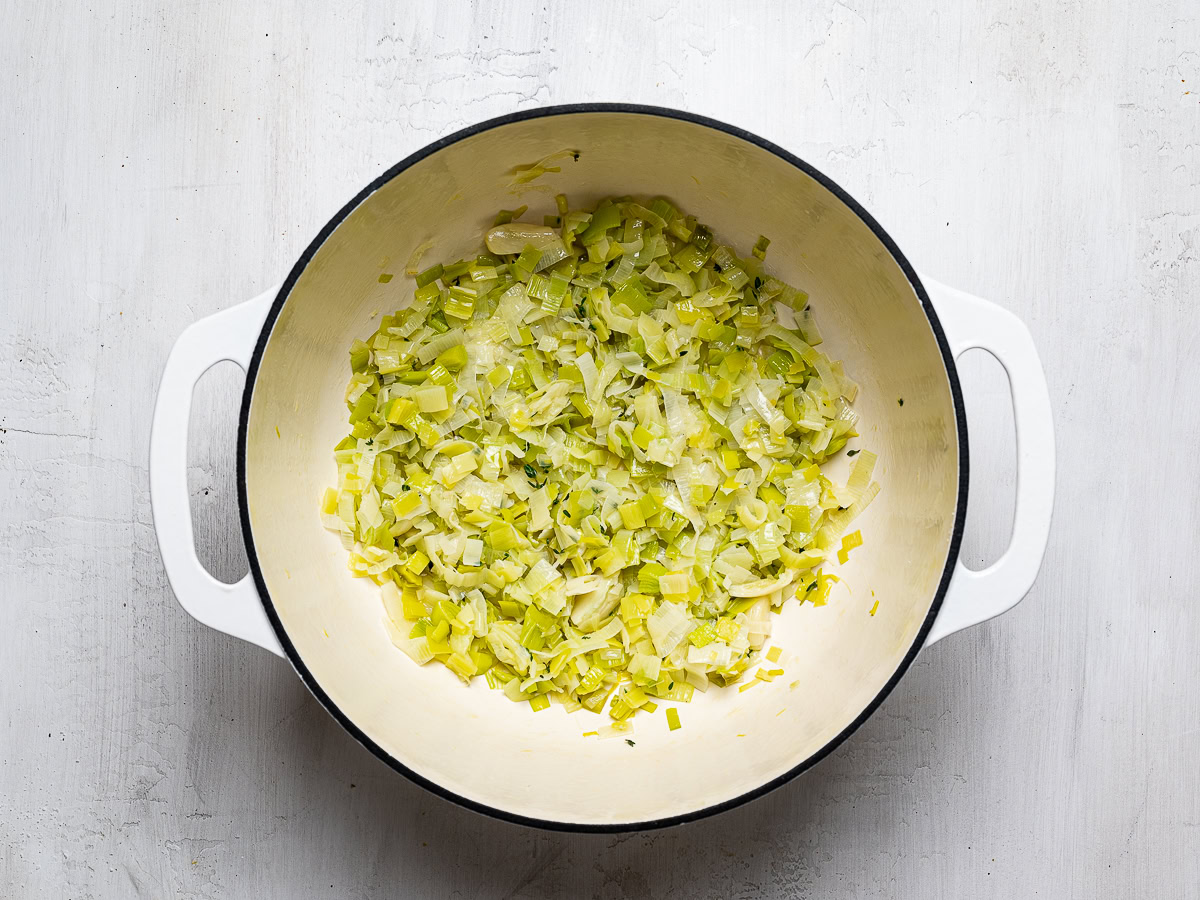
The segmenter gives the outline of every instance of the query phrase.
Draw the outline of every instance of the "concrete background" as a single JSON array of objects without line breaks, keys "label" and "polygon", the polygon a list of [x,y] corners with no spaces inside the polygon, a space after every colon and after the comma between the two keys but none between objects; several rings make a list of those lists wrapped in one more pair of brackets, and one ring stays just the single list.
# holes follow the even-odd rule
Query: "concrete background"
[{"label": "concrete background", "polygon": [[[1200,604],[1196,563],[1200,416],[1200,8],[1192,0],[1082,3],[979,0],[968,2],[659,3],[81,3],[7,2],[0,37],[0,499],[0,895],[7,897],[822,897],[1200,897]],[[1054,396],[1060,466],[1055,527],[1038,585],[1014,612],[927,651],[873,719],[812,773],[744,809],[663,833],[565,837],[482,819],[414,787],[363,751],[311,699],[286,662],[192,623],[174,601],[160,565],[150,515],[146,461],[150,410],[164,357],[184,326],[273,284],[334,210],[383,169],[429,141],[488,116],[550,103],[616,99],[675,106],[727,120],[783,144],[832,176],[872,210],[924,272],[1009,307],[1031,324]],[[233,580],[246,569],[237,528],[232,446],[241,373],[226,365],[201,383],[189,471],[201,554],[218,576]],[[973,473],[967,559],[979,565],[1002,550],[1011,519],[1013,434],[1001,369],[979,353],[962,364],[969,394]]]}]

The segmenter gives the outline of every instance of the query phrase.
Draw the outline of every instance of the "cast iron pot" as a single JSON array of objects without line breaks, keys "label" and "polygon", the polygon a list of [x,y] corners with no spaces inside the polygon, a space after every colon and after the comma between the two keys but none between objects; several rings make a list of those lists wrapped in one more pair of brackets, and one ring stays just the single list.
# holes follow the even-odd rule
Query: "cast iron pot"
[{"label": "cast iron pot", "polygon": [[[526,824],[590,832],[650,828],[696,819],[761,795],[816,764],[873,713],[925,645],[1012,608],[1032,586],[1047,542],[1054,485],[1053,428],[1046,384],[1033,341],[1022,322],[998,306],[921,277],[877,222],[837,184],[785,150],[738,128],[682,112],[621,104],[588,104],[535,110],[494,119],[435,142],[384,173],[337,213],[300,257],[281,286],[194,324],[181,335],[167,361],[152,425],[150,478],[155,525],[166,571],[179,602],[196,620],[286,657],[322,704],[355,738],[393,768],[427,788],[472,809]],[[792,654],[785,676],[751,691],[711,689],[680,710],[684,728],[670,732],[661,716],[638,717],[635,745],[580,737],[591,726],[557,708],[536,714],[477,683],[469,689],[441,665],[419,668],[388,642],[377,586],[349,575],[344,547],[319,523],[318,498],[337,478],[331,450],[347,431],[344,395],[350,342],[375,330],[374,313],[391,311],[412,296],[407,278],[380,284],[380,271],[399,271],[412,248],[431,239],[430,260],[474,254],[497,209],[528,203],[539,215],[560,190],[578,207],[611,195],[665,195],[744,249],[761,233],[773,239],[767,261],[775,273],[808,291],[830,352],[858,382],[863,445],[876,451],[882,492],[859,522],[865,542],[842,573],[852,591],[823,609],[791,605],[776,621],[774,639]],[[218,582],[197,562],[184,469],[192,387],[209,366],[230,359],[246,370],[237,446],[240,514],[251,573],[234,585]],[[1017,492],[1012,546],[987,570],[971,571],[957,561],[967,502],[969,445],[955,358],[973,346],[992,351],[1010,375],[1017,434]],[[510,170],[565,149],[580,153],[517,194]]]}]

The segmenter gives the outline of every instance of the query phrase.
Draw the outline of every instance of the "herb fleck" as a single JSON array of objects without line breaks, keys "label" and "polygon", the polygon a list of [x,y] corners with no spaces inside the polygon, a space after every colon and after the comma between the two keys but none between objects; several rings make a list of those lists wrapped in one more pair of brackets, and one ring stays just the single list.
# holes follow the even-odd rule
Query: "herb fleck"
[{"label": "herb fleck", "polygon": [[632,746],[630,747],[635,746],[635,742],[634,741],[630,739],[626,739],[625,741],[627,745]]},{"label": "herb fleck", "polygon": [[853,457],[861,451],[858,449],[855,449],[847,451],[847,457]]},{"label": "herb fleck", "polygon": [[904,403],[904,399],[899,397],[898,402],[899,406],[903,407]]},{"label": "herb fleck", "polygon": [[535,479],[537,474],[533,467],[528,464],[524,464],[524,471],[528,478]]}]

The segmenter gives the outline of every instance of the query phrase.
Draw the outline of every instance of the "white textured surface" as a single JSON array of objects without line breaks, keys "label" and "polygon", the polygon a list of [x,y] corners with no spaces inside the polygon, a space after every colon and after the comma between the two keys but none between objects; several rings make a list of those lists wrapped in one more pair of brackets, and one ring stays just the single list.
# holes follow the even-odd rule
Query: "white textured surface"
[{"label": "white textured surface", "polygon": [[[1048,896],[1197,896],[1200,889],[1200,610],[1197,567],[1200,352],[1200,92],[1200,11],[1193,2],[896,4],[850,2],[740,4],[735,16],[712,4],[428,4],[423,10],[338,3],[70,4],[58,0],[7,7],[0,43],[3,218],[0,222],[0,598],[0,893],[5,896],[542,897]],[[191,623],[168,591],[151,529],[145,464],[150,406],[165,353],[186,323],[252,295],[279,277],[328,217],[369,179],[427,141],[491,115],[548,103],[617,99],[676,106],[737,123],[785,145],[835,178],[879,217],[912,260],[931,275],[999,302],[1025,318],[1039,343],[1055,403],[1061,465],[1055,530],[1038,585],[1016,611],[927,651],[874,718],[814,772],[746,808],[669,832],[614,837],[557,835],[502,824],[463,811],[406,782],[360,748],[313,702],[286,663]],[[223,578],[241,574],[231,455],[239,377],[219,370],[202,387],[192,472],[201,554]],[[964,375],[981,399],[971,416],[974,475],[968,559],[1000,546],[1011,507],[1011,443],[993,367],[972,359]]]}]

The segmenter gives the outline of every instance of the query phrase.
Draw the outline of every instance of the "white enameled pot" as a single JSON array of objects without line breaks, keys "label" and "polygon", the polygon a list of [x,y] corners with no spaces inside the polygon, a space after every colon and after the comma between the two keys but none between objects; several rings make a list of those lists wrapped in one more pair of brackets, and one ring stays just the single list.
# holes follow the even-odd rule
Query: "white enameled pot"
[{"label": "white enameled pot", "polygon": [[[492,120],[434,143],[390,169],[343,208],[308,247],[281,286],[192,325],[179,338],[167,362],[154,415],[149,468],[155,525],[166,571],[180,603],[195,619],[288,658],[317,698],[351,734],[396,770],[458,803],[514,821],[574,830],[626,830],[690,820],[760,795],[816,763],[876,709],[924,645],[1012,608],[1033,584],[1048,539],[1054,483],[1054,442],[1047,386],[1032,339],[1023,323],[1000,307],[919,276],[882,228],[837,185],[790,153],[742,130],[677,111],[624,105],[585,105],[537,110]],[[851,590],[823,609],[792,604],[776,619],[773,639],[791,655],[785,676],[750,691],[711,689],[680,710],[684,728],[670,732],[662,715],[637,717],[636,745],[582,738],[590,713],[532,712],[477,683],[469,689],[441,665],[418,668],[388,640],[377,586],[349,575],[344,547],[318,520],[318,498],[337,478],[331,450],[346,432],[347,347],[375,329],[374,315],[406,303],[406,278],[380,284],[379,272],[398,270],[414,246],[432,240],[431,261],[475,253],[497,210],[528,203],[539,215],[561,191],[578,207],[612,195],[665,195],[743,249],[763,233],[772,239],[768,267],[809,293],[829,351],[860,384],[861,444],[879,453],[880,496],[858,522],[865,540],[841,574]],[[230,359],[247,370],[237,447],[240,512],[251,573],[234,585],[219,583],[203,569],[194,550],[185,473],[192,386],[210,366]],[[967,495],[967,434],[955,358],[974,346],[990,350],[1009,372],[1017,434],[1017,495],[1012,546],[986,571],[969,571],[957,560]],[[568,148],[580,154],[528,186],[514,187],[511,170]]]}]

